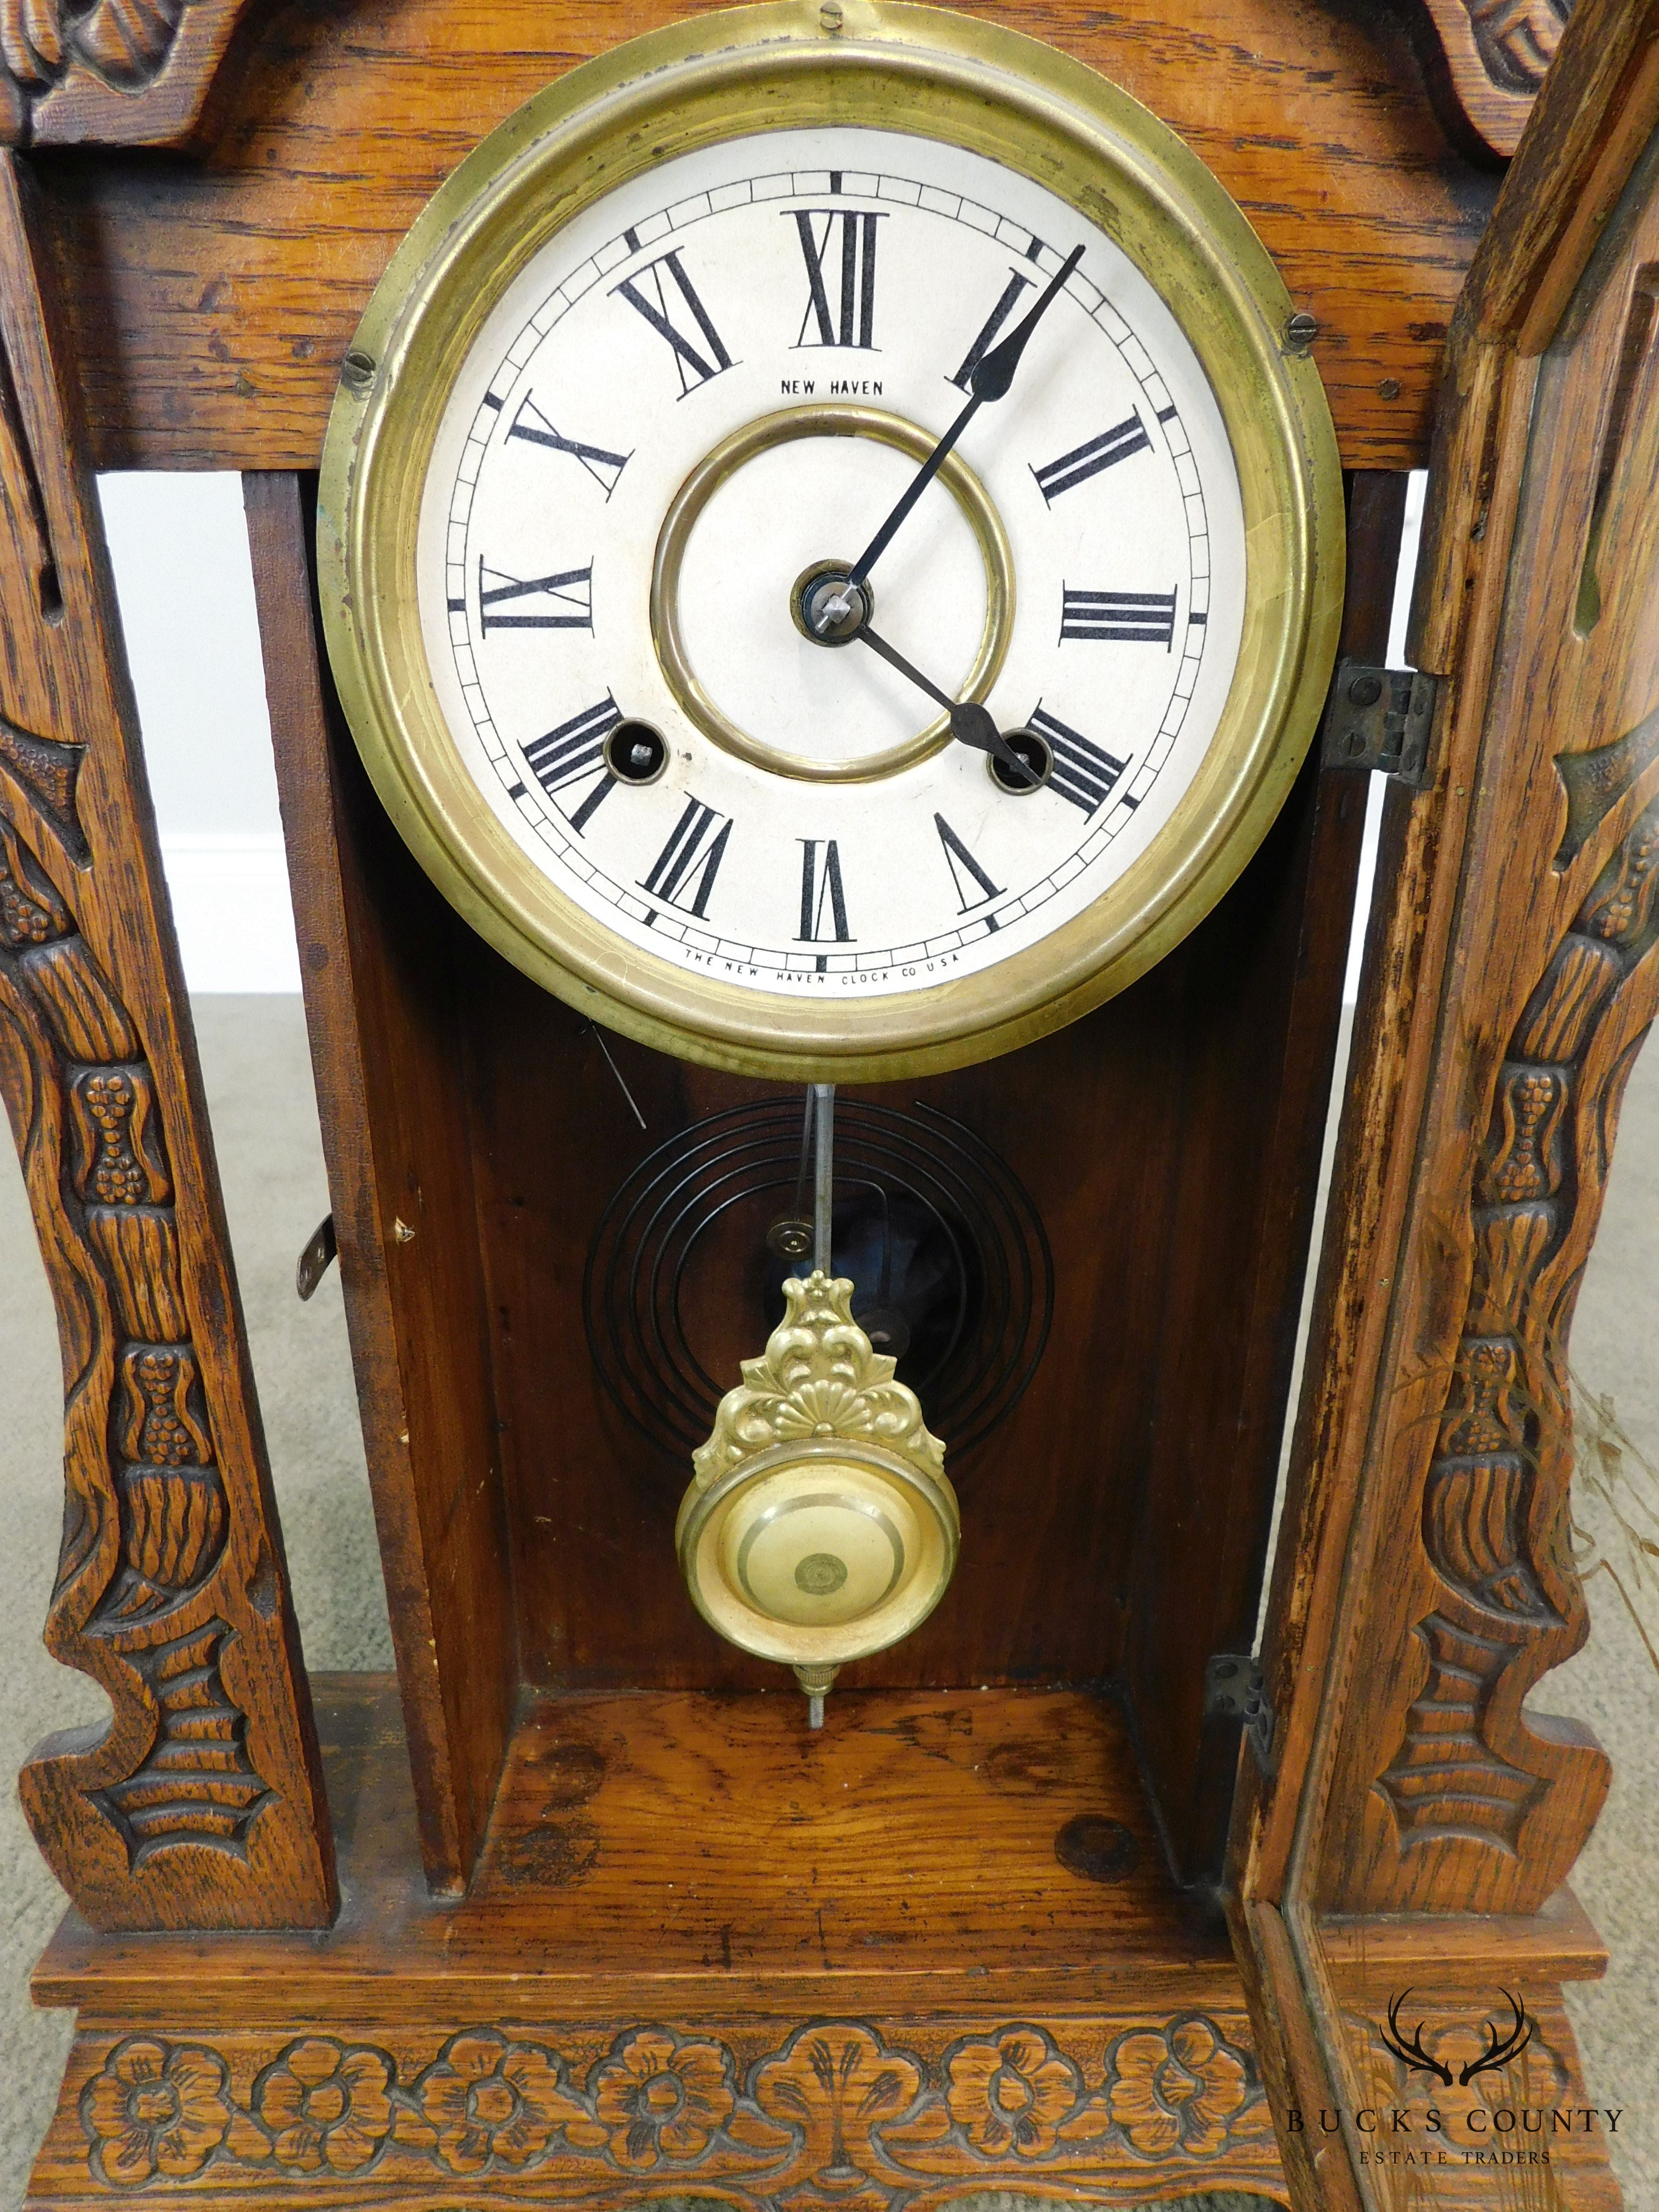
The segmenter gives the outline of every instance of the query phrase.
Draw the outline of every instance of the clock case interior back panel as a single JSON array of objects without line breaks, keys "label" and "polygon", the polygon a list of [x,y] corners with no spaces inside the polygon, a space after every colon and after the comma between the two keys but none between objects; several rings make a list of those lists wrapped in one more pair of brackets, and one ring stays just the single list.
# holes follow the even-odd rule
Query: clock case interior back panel
[{"label": "clock case interior back panel", "polygon": [[[594,1028],[513,969],[459,921],[409,855],[368,785],[327,680],[271,653],[283,583],[311,526],[292,478],[250,479],[249,502],[286,822],[308,861],[296,874],[307,1002],[428,1875],[441,1888],[464,1884],[490,1815],[504,1753],[528,1692],[768,1692],[783,1731],[805,1727],[795,1692],[704,1626],[679,1580],[672,1534],[689,1456],[648,1440],[617,1379],[616,1336],[629,1334],[628,1264],[605,1299],[605,1244],[649,1155],[719,1115],[729,1130],[793,1123],[799,1091],[689,1066]],[[962,1561],[938,1613],[903,1644],[845,1671],[829,1730],[860,1727],[857,1692],[1083,1686],[1121,1705],[1177,1881],[1206,1890],[1219,1875],[1239,1724],[1205,1715],[1208,1659],[1251,1649],[1340,1002],[1367,779],[1309,761],[1280,818],[1232,891],[1177,951],[1117,999],[1048,1040],[957,1073],[842,1092],[848,1127],[865,1107],[936,1127],[945,1149],[998,1154],[1032,1206],[1053,1261],[1053,1323],[1030,1383],[979,1445],[948,1462],[964,1509]],[[770,1327],[763,1233],[790,1194],[775,1190],[729,1207],[687,1244],[678,1297],[684,1341],[636,1295],[630,1356],[648,1394],[653,1359],[668,1397],[693,1358],[724,1388]],[[1348,478],[1350,582],[1343,650],[1382,656],[1405,479],[1362,473]]]}]

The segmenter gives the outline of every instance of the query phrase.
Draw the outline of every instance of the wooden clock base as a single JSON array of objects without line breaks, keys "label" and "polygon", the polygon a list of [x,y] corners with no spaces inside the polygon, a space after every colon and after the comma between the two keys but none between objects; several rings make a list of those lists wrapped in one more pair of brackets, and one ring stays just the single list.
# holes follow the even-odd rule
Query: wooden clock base
[{"label": "wooden clock base", "polygon": [[[1117,1707],[1081,1692],[883,1692],[834,1698],[824,1732],[809,1734],[799,1695],[611,1694],[532,1701],[520,1712],[481,1867],[465,1899],[434,1899],[421,1876],[398,1704],[390,1680],[352,1676],[318,1686],[344,1902],[326,1934],[97,1936],[71,1913],[36,1973],[39,2002],[79,2008],[78,2033],[28,2203],[92,2207],[140,2190],[147,2204],[626,2204],[691,2195],[743,2207],[920,2212],[974,2189],[1128,2204],[1220,2189],[1287,2195],[1237,1967],[1223,1933],[1198,1923],[1171,1890]],[[1558,1982],[1600,1969],[1595,1942],[1569,1899],[1533,1923],[1355,1923],[1333,1931],[1358,2074],[1395,2106],[1411,2105],[1402,2071],[1376,2040],[1384,1987],[1436,1982],[1413,2002],[1439,2020],[1480,2009],[1500,1929],[1538,2031],[1501,2089],[1513,2102],[1586,2106]],[[1600,2131],[1577,2126],[1553,2143],[1553,2204],[1614,2205]],[[1503,2175],[1477,2166],[1434,2177],[1435,2204],[1498,2204]]]}]

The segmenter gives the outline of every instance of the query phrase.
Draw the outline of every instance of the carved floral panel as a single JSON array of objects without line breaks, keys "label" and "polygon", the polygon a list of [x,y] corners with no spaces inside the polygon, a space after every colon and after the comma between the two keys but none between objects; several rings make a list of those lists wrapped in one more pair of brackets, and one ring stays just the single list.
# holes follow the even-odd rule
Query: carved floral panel
[{"label": "carved floral panel", "polygon": [[458,2182],[527,2183],[538,2198],[711,2193],[744,2208],[842,2206],[889,2212],[975,2186],[1045,2185],[1136,2199],[1176,2178],[1282,2188],[1269,2115],[1243,2018],[1189,2012],[1163,2018],[939,2027],[897,2039],[857,2019],[685,2029],[649,2023],[600,2032],[466,2027],[441,2039],[389,2029],[183,2039],[150,2033],[82,2038],[36,2190],[43,2195],[224,2194],[258,2183],[262,2202],[277,2187],[306,2202],[361,2192],[360,2183],[453,2188]]}]

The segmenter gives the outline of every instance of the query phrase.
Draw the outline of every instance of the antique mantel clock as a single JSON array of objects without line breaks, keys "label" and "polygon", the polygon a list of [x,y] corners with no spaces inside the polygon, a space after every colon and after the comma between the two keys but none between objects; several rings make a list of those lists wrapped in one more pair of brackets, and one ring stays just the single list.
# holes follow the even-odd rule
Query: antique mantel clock
[{"label": "antique mantel clock", "polygon": [[[1328,689],[1342,598],[1340,465],[1317,369],[1290,337],[1291,299],[1239,211],[1170,131],[1093,73],[1006,29],[915,5],[812,15],[789,0],[663,30],[567,76],[501,127],[443,187],[391,264],[349,349],[323,464],[320,600],[343,704],[386,810],[459,911],[525,972],[613,1030],[714,1066],[819,1082],[912,1077],[1003,1053],[1088,1012],[1182,939],[1237,875],[1288,793]],[[709,1622],[746,1648],[797,1662],[816,1717],[836,1665],[893,1644],[939,1601],[957,1554],[958,1508],[915,1396],[836,1301],[831,1169],[811,1284],[699,1462],[678,1540],[689,1585]]]},{"label": "antique mantel clock", "polygon": [[[35,1835],[75,1902],[35,1986],[81,2015],[34,2203],[608,2206],[706,2197],[752,2212],[927,2212],[983,2189],[1128,2207],[1223,2188],[1348,2212],[1406,2203],[1354,2115],[1381,2100],[1427,2124],[1388,2005],[1407,1986],[1466,2134],[1498,2102],[1589,2107],[1559,1992],[1601,1956],[1564,1882],[1607,1787],[1594,1742],[1524,1705],[1585,1621],[1563,1533],[1571,1441],[1563,1350],[1629,1059],[1659,994],[1659,770],[1650,636],[1659,410],[1652,344],[1656,0],[1581,0],[1499,196],[1529,81],[1514,25],[1433,0],[1411,40],[1382,12],[1264,0],[977,4],[397,0],[349,9],[40,3],[0,24],[0,84],[27,151],[0,156],[0,1062],[64,1340],[68,1510],[47,1642],[108,1692],[110,1729],[41,1745],[20,1783]],[[306,1676],[86,468],[137,465],[243,471],[313,1054],[398,1677]],[[1254,1652],[1341,1006],[1369,766],[1397,770],[1264,1640]],[[1407,471],[1423,461],[1447,358],[1412,682],[1382,667]],[[1550,2169],[1559,2203],[1612,2204],[1604,2144],[1576,2126]],[[1458,2164],[1413,2172],[1412,2202],[1495,2203]],[[1530,2026],[1482,2070],[1502,1985]]]},{"label": "antique mantel clock", "polygon": [[915,6],[842,11],[828,27],[788,0],[665,30],[566,77],[505,124],[449,180],[392,262],[349,352],[324,464],[321,598],[344,702],[383,799],[428,871],[473,925],[527,973],[616,1029],[696,1060],[770,1076],[888,1079],[984,1059],[1087,1012],[1180,939],[1236,876],[1288,792],[1327,689],[1342,593],[1338,459],[1317,369],[1286,337],[1292,304],[1249,225],[1170,131],[1092,72],[1000,27]]}]

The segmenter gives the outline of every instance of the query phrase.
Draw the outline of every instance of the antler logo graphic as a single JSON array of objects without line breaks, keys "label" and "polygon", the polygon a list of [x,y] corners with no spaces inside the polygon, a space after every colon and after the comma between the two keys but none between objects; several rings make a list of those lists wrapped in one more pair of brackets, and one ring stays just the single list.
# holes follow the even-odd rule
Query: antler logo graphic
[{"label": "antler logo graphic", "polygon": [[1502,2036],[1490,2021],[1486,2025],[1489,2040],[1486,2051],[1479,2058],[1464,2066],[1459,2074],[1460,2085],[1467,2085],[1480,2073],[1501,2066],[1524,2048],[1533,2034],[1534,2023],[1528,2019],[1520,2002],[1508,1990],[1500,1991],[1511,2008],[1513,2018],[1510,2031]]},{"label": "antler logo graphic", "polygon": [[1423,2046],[1424,2023],[1419,2021],[1407,2041],[1398,2015],[1411,1991],[1407,1989],[1391,2000],[1388,2010],[1388,2027],[1378,2031],[1386,2046],[1405,2063],[1408,2073],[1420,2071],[1431,2075],[1445,2087],[1467,2087],[1479,2074],[1502,2066],[1522,2051],[1530,2040],[1534,2027],[1518,2000],[1506,1990],[1499,1991],[1512,2009],[1512,2024],[1504,2033],[1491,2021],[1486,2022],[1487,2047],[1484,2052],[1454,2072],[1452,2068],[1430,2054]]}]

